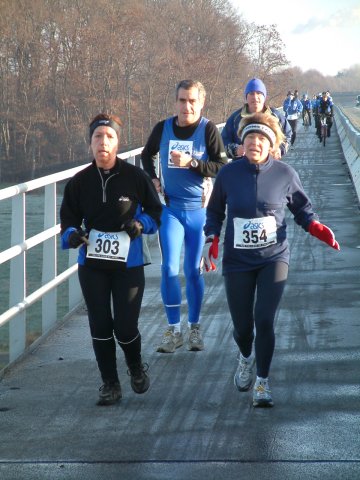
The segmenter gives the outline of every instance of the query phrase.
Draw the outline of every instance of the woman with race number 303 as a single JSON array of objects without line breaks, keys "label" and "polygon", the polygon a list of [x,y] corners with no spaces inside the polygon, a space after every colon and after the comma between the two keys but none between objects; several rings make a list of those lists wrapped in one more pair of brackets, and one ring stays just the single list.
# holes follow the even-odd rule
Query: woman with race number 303
[{"label": "woman with race number 303", "polygon": [[117,370],[116,353],[116,341],[124,352],[132,389],[135,393],[142,394],[148,390],[150,382],[147,372],[148,366],[141,361],[141,337],[138,327],[138,321],[145,284],[144,267],[147,263],[142,237],[143,233],[148,234],[155,233],[159,226],[162,207],[150,177],[141,169],[120,159],[117,155],[120,142],[121,120],[116,115],[100,114],[90,121],[89,129],[91,150],[94,158],[91,164],[76,174],[66,185],[60,211],[62,248],[79,248],[78,263],[78,275],[87,308],[93,347],[103,384],[100,388],[98,405],[112,405],[122,398],[122,394]]}]

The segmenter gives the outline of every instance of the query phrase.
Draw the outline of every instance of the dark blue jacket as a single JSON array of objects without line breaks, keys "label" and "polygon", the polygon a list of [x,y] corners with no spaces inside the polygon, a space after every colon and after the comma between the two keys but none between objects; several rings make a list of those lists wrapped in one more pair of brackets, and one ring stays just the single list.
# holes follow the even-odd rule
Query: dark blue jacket
[{"label": "dark blue jacket", "polygon": [[[229,158],[237,158],[236,151],[238,147],[242,143],[237,134],[241,120],[245,115],[249,115],[249,113],[245,113],[247,109],[247,104],[243,107],[242,107],[231,114],[226,123],[221,133],[226,153]],[[281,156],[285,155],[291,142],[292,129],[289,123],[283,114],[273,107],[265,107],[264,113],[269,113],[275,116],[279,119],[279,123],[286,138],[286,143],[280,145]]]},{"label": "dark blue jacket", "polygon": [[309,99],[302,99],[301,102],[303,106],[303,109],[306,110],[310,111],[311,109],[311,100]]},{"label": "dark blue jacket", "polygon": [[333,116],[333,101],[328,98],[325,102],[325,100],[321,98],[319,101],[318,106],[318,113],[320,114],[324,114],[328,115]]},{"label": "dark blue jacket", "polygon": [[[226,215],[223,257],[223,274],[235,271],[242,271],[251,270],[262,266],[270,262],[278,261],[289,262],[289,249],[286,232],[287,225],[285,216],[286,208],[290,210],[296,223],[306,231],[311,221],[319,219],[312,209],[311,202],[304,191],[297,172],[289,165],[281,161],[269,157],[265,163],[257,165],[251,163],[245,156],[224,166],[216,178],[213,191],[207,209],[207,216],[204,232],[206,236],[213,234],[219,236]],[[240,249],[234,247],[234,218],[254,219],[274,215],[276,223],[276,243],[264,248]]]},{"label": "dark blue jacket", "polygon": [[303,109],[303,105],[301,101],[297,98],[290,98],[288,97],[284,100],[283,105],[283,110],[285,114],[286,118],[296,115],[299,117]]}]

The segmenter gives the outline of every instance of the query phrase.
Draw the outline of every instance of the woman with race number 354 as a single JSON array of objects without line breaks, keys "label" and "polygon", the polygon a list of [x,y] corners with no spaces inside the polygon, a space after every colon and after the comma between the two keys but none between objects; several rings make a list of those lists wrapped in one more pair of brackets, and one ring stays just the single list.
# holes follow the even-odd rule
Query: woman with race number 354
[{"label": "woman with race number 354", "polygon": [[89,124],[90,144],[94,159],[90,165],[79,172],[67,183],[60,211],[62,248],[80,248],[78,259],[78,275],[87,308],[93,348],[103,382],[99,393],[98,405],[112,405],[122,398],[122,394],[117,370],[116,355],[116,341],[124,352],[132,389],[139,394],[146,392],[150,383],[146,365],[141,360],[141,337],[138,327],[138,321],[145,284],[144,275],[144,266],[146,262],[141,234],[155,233],[159,226],[162,207],[150,177],[141,169],[122,160],[117,155],[120,140],[121,120],[116,115],[98,114]]},{"label": "woman with race number 354", "polygon": [[[285,207],[289,209],[298,225],[336,250],[340,249],[332,231],[319,222],[308,197],[304,191],[298,173],[287,163],[273,159],[272,152],[284,138],[276,117],[259,113],[242,119],[238,135],[245,147],[245,155],[222,168],[217,176],[207,209],[207,217],[204,231],[206,238],[204,259],[207,269],[216,269],[213,259],[218,257],[219,238],[224,220],[227,215],[222,266],[228,304],[233,323],[233,333],[235,341],[239,348],[239,362],[234,378],[235,385],[239,391],[248,391],[252,385],[255,363],[257,375],[253,391],[253,407],[272,407],[273,402],[268,379],[275,343],[274,320],[284,289],[288,274],[289,252],[286,230]],[[252,348],[255,337],[255,356]]]}]

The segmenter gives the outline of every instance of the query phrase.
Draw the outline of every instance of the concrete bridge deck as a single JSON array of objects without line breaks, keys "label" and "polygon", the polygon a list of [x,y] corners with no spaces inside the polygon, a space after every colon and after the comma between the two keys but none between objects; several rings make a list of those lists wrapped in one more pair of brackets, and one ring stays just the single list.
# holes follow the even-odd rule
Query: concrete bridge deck
[{"label": "concrete bridge deck", "polygon": [[[207,275],[202,318],[205,347],[204,352],[188,352],[183,346],[173,354],[160,354],[155,351],[166,324],[159,291],[159,254],[156,244],[152,249],[155,264],[147,268],[147,283],[140,324],[143,338],[143,356],[150,366],[151,388],[145,395],[136,395],[131,390],[122,353],[118,350],[118,363],[124,398],[118,405],[110,407],[95,406],[100,381],[91,345],[85,310],[80,310],[47,338],[28,356],[8,371],[0,383],[0,479],[75,479],[168,480],[240,479],[360,479],[360,389],[359,385],[360,337],[360,222],[359,207],[335,129],[325,149],[319,142],[312,129],[306,132],[300,126],[295,148],[284,159],[296,168],[321,220],[332,227],[342,247],[338,253],[308,235],[289,219],[289,232],[292,255],[289,279],[276,322],[276,346],[271,375],[271,384],[275,405],[273,409],[253,409],[250,402],[252,392],[240,393],[233,387],[233,376],[236,366],[236,352],[221,274]],[[186,326],[186,308],[184,304],[183,322]]]}]

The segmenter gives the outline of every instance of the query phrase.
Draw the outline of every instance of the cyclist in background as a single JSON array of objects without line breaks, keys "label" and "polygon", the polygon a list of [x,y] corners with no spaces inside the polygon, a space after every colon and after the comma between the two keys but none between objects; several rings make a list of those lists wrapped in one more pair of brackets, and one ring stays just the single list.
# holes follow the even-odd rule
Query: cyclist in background
[{"label": "cyclist in background", "polygon": [[315,134],[317,130],[317,123],[318,119],[317,112],[318,101],[317,94],[314,94],[312,99],[311,101],[312,113],[314,120],[315,130]]},{"label": "cyclist in background", "polygon": [[[289,91],[285,100],[283,104],[283,110],[288,121],[292,129],[291,146],[293,146],[295,142],[296,136],[297,125],[297,121],[303,109],[302,103],[298,98],[297,94],[297,90],[294,92]],[[296,91],[296,96],[295,94]]]},{"label": "cyclist in background", "polygon": [[320,129],[320,124],[319,105],[320,101],[322,97],[322,93],[320,92],[319,94],[315,95],[315,102],[313,110],[314,114],[315,126],[316,131],[315,132],[318,136],[318,133]]},{"label": "cyclist in background", "polygon": [[309,123],[310,127],[311,125],[311,116],[312,104],[310,99],[309,99],[307,94],[305,93],[301,101],[303,108],[302,115],[303,121],[303,125],[305,124],[304,119],[304,118],[307,113],[309,121]]},{"label": "cyclist in background", "polygon": [[[331,129],[333,122],[333,102],[329,96],[328,92],[323,91],[321,98],[318,103],[318,107],[317,111],[320,118],[321,115],[326,115],[327,125],[328,127],[327,132],[327,136],[330,137],[331,135]],[[319,120],[317,128],[317,134],[321,142],[321,124]]]}]

